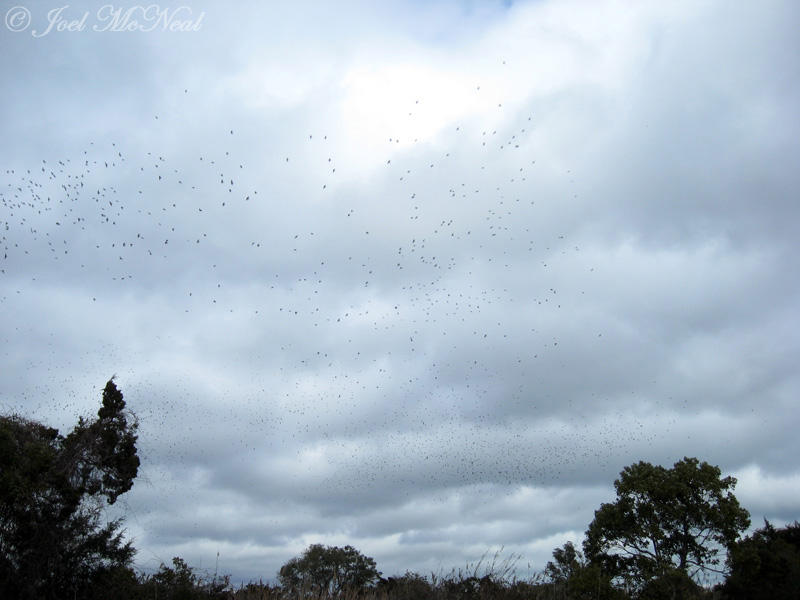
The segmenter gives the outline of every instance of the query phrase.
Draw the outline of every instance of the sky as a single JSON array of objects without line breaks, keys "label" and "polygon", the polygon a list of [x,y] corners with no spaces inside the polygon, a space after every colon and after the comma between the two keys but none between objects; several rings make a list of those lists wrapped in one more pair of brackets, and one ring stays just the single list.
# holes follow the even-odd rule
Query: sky
[{"label": "sky", "polygon": [[800,312],[798,253],[800,107],[800,5],[791,1],[575,2],[538,1],[117,3],[17,0],[2,5],[0,125],[0,412],[19,413],[68,431],[80,415],[95,415],[105,383],[112,375],[139,422],[140,476],[108,517],[123,514],[139,568],[150,572],[179,555],[200,570],[231,574],[234,582],[274,578],[280,566],[313,543],[354,547],[374,559],[383,575],[448,573],[496,552],[515,561],[520,578],[541,570],[564,541],[579,543],[597,508],[614,499],[613,481],[624,467],[643,460],[668,467],[687,456],[707,461],[738,480],[734,493],[759,527],[765,518],[778,525],[800,519]]}]

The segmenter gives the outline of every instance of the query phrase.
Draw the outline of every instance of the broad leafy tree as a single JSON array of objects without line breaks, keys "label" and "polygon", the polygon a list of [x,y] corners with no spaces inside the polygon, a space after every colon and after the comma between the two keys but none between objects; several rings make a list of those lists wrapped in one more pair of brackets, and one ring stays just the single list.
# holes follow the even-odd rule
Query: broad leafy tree
[{"label": "broad leafy tree", "polygon": [[322,593],[335,596],[347,590],[362,590],[377,583],[381,574],[377,569],[374,559],[364,555],[351,546],[333,547],[316,544],[311,546],[299,557],[292,558],[279,569],[279,581],[285,590],[303,590],[316,594]]},{"label": "broad leafy tree", "polygon": [[721,571],[720,564],[725,552],[749,525],[749,515],[739,504],[732,491],[737,481],[732,477],[721,477],[720,469],[694,458],[684,458],[670,469],[641,462],[625,468],[615,482],[617,497],[615,502],[601,505],[587,531],[584,549],[587,558],[634,589],[642,589],[652,580],[684,581],[676,571],[692,577],[703,571]]},{"label": "broad leafy tree", "polygon": [[104,523],[101,517],[104,506],[113,504],[119,496],[131,489],[139,467],[136,445],[137,423],[126,410],[122,394],[110,380],[103,391],[102,405],[95,420],[81,419],[68,435],[62,436],[57,430],[19,416],[0,416],[0,598],[38,599],[87,597],[105,580],[117,578],[130,564],[134,551],[130,543],[123,540],[119,521]]}]

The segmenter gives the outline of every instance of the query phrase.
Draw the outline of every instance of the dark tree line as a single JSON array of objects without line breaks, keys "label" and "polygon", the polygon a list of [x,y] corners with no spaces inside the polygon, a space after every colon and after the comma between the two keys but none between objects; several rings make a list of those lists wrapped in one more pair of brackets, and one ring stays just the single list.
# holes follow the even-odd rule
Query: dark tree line
[{"label": "dark tree line", "polygon": [[[332,547],[315,544],[280,567],[277,585],[257,583],[233,589],[227,576],[210,578],[195,571],[180,557],[151,574],[136,573],[131,566],[135,550],[123,537],[120,521],[103,522],[102,510],[131,489],[139,467],[136,445],[138,424],[113,381],[106,383],[96,419],[81,419],[68,435],[18,415],[0,416],[0,599],[45,600],[101,598],[183,600],[198,598],[260,600],[373,598],[377,600],[472,599],[542,600],[546,598],[623,600],[712,598],[721,600],[800,599],[800,523],[778,529],[769,523],[742,539],[750,518],[732,493],[736,479],[722,476],[718,467],[687,457],[668,468],[643,462],[626,467],[615,482],[616,501],[601,505],[589,526],[581,550],[569,542],[553,551],[553,557],[539,577],[526,581],[515,580],[508,565],[499,570],[424,577],[415,573],[383,578],[374,560],[350,546]],[[724,580],[710,591],[697,583],[704,573],[716,573]]]},{"label": "dark tree line", "polygon": [[797,521],[781,529],[777,529],[765,520],[765,525],[746,538],[737,542],[732,546],[728,559],[730,573],[723,587],[725,597],[734,600],[795,600],[800,597],[800,525]]}]

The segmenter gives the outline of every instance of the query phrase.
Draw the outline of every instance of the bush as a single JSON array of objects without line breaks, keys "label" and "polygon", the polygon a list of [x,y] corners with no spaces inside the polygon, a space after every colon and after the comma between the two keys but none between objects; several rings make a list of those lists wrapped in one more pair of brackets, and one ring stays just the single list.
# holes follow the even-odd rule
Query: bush
[{"label": "bush", "polygon": [[776,529],[766,520],[765,526],[734,545],[728,557],[730,575],[722,587],[723,597],[733,600],[745,599],[752,600],[797,600],[800,587],[800,523],[796,522],[781,529]]}]

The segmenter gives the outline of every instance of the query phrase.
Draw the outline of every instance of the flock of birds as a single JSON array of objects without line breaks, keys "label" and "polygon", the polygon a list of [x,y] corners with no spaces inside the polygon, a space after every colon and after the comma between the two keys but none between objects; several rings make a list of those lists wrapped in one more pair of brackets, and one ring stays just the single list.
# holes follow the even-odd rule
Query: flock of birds
[{"label": "flock of birds", "polygon": [[[0,304],[20,306],[56,287],[67,290],[78,312],[96,310],[140,323],[139,306],[150,305],[160,338],[111,342],[121,361],[138,347],[137,364],[158,353],[168,334],[196,340],[189,353],[221,355],[218,369],[248,376],[258,389],[225,391],[202,408],[215,423],[237,428],[237,455],[243,462],[282,446],[294,447],[299,461],[314,444],[325,443],[332,470],[324,485],[344,494],[387,486],[442,486],[488,482],[509,485],[557,480],[562,472],[593,458],[600,461],[629,444],[636,431],[620,436],[609,420],[593,425],[568,411],[551,382],[566,385],[575,377],[558,328],[581,303],[594,271],[566,230],[553,230],[559,207],[577,199],[572,172],[541,159],[534,115],[508,116],[498,107],[497,125],[485,129],[469,122],[442,132],[437,142],[386,135],[386,160],[365,175],[357,164],[338,161],[335,148],[347,142],[325,132],[297,134],[285,147],[252,148],[231,126],[218,127],[209,146],[147,151],[121,139],[90,141],[70,155],[45,157],[33,164],[4,167],[0,201]],[[138,414],[160,432],[150,452],[203,462],[213,453],[189,447],[197,432],[180,425],[203,384],[168,390],[143,382],[136,385],[159,399]],[[536,412],[563,420],[555,429],[534,426]],[[15,330],[22,339],[43,326],[38,320]],[[592,351],[602,354],[602,331],[591,331]],[[558,182],[553,192],[541,194],[540,178]],[[410,441],[416,446],[413,456],[399,460]],[[158,128],[170,127],[162,116]]]}]

